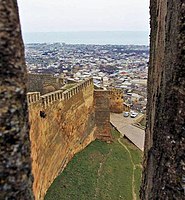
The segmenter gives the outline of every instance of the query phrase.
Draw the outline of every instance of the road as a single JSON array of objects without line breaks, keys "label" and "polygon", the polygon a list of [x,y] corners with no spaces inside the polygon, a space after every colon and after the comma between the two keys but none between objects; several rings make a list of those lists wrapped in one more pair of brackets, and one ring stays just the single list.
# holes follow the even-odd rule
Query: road
[{"label": "road", "polygon": [[130,118],[130,116],[128,117],[124,117],[123,114],[121,114],[111,113],[110,118],[111,124],[123,135],[124,135],[141,150],[144,151],[144,147],[145,131],[132,125],[133,122],[134,124],[134,118]]}]

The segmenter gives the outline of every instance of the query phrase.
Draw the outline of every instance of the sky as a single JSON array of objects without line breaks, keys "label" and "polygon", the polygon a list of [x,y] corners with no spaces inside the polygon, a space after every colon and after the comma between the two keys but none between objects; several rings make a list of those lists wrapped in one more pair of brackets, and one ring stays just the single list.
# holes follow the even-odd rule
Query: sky
[{"label": "sky", "polygon": [[18,0],[19,11],[21,22],[23,32],[52,32],[75,31],[149,31],[149,0]]}]

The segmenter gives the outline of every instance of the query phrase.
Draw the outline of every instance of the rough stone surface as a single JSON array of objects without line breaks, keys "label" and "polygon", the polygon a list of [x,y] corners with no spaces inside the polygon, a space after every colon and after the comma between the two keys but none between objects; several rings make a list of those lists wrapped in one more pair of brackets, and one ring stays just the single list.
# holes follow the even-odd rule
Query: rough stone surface
[{"label": "rough stone surface", "polygon": [[26,69],[24,59],[24,49],[21,34],[17,5],[16,1],[6,0],[0,0],[0,71],[1,75],[0,84],[0,152],[0,199],[7,200],[15,200],[13,199],[25,200],[33,198],[31,190],[32,186],[31,166],[30,151],[30,144],[28,132],[28,120],[26,98],[26,89],[25,85],[26,81]]},{"label": "rough stone surface", "polygon": [[150,57],[148,87],[147,123],[145,147],[145,154],[143,178],[141,192],[141,200],[147,200],[152,199],[169,200],[176,199],[180,200],[185,199],[185,193],[183,189],[183,176],[185,179],[185,96],[185,16],[185,0],[150,0],[150,6],[151,20]]},{"label": "rough stone surface", "polygon": [[55,77],[51,74],[33,74],[29,73],[28,76],[28,80],[27,84],[28,92],[34,92],[36,91],[42,93],[40,94],[44,94],[55,91],[61,88],[64,84],[64,79]]},{"label": "rough stone surface", "polygon": [[32,169],[34,177],[34,182],[33,189],[35,196],[36,200],[42,200],[47,190],[53,181],[64,168],[74,155],[74,154],[83,149],[92,141],[95,139],[95,134],[96,129],[95,118],[94,103],[93,94],[94,90],[93,88],[93,84],[91,84],[80,90],[76,94],[72,96],[68,99],[57,102],[57,101],[52,104],[48,107],[44,109],[40,101],[34,103],[29,106],[30,136],[32,143],[32,154],[33,162]]},{"label": "rough stone surface", "polygon": [[110,91],[96,90],[94,92],[94,98],[95,116],[95,121],[97,129],[96,134],[96,138],[97,138],[104,141],[111,141],[112,139],[111,133],[110,133],[111,128],[110,123]]},{"label": "rough stone surface", "polygon": [[124,109],[123,105],[124,101],[123,100],[123,94],[122,90],[117,89],[114,89],[110,90],[110,111],[113,113],[122,113]]}]

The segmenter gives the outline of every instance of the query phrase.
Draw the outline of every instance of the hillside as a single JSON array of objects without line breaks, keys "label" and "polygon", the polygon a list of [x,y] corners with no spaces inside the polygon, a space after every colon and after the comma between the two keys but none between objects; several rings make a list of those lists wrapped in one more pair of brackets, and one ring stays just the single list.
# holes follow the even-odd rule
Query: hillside
[{"label": "hillside", "polygon": [[142,152],[124,138],[120,138],[119,133],[114,130],[112,131],[114,138],[113,143],[109,144],[97,140],[91,143],[86,149],[74,156],[72,160],[68,165],[61,175],[58,176],[47,192],[45,200],[90,200],[116,200],[118,199],[133,200],[139,199],[139,190],[141,179],[141,168]]}]

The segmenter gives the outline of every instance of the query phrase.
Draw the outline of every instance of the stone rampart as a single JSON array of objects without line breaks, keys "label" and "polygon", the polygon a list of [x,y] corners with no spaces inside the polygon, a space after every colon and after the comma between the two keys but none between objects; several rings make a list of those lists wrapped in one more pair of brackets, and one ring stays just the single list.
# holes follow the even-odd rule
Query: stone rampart
[{"label": "stone rampart", "polygon": [[63,92],[63,98],[64,100],[68,100],[70,98],[74,95],[75,95],[79,92],[86,89],[88,86],[93,85],[93,79],[91,78],[87,80],[86,80],[82,82],[81,82],[73,87]]},{"label": "stone rampart", "polygon": [[27,87],[29,92],[33,92],[37,91],[41,93],[41,94],[45,94],[49,92],[56,91],[54,90],[58,90],[64,85],[64,81],[63,78],[57,77],[55,77],[51,74],[28,74],[28,80]]},{"label": "stone rampart", "polygon": [[110,125],[110,91],[102,90],[95,90],[94,93],[94,98],[95,116],[95,120],[97,129],[96,134],[96,138],[100,139],[104,141],[111,141],[112,139],[112,137],[110,133],[111,126]]},{"label": "stone rampart", "polygon": [[40,92],[29,92],[31,93],[27,93],[27,99],[28,105],[35,103],[39,101],[40,101]]},{"label": "stone rampart", "polygon": [[47,190],[53,181],[77,152],[85,148],[89,143],[95,139],[97,127],[96,126],[94,103],[94,88],[92,79],[89,79],[80,83],[74,87],[63,92],[59,91],[40,96],[40,100],[36,101],[39,93],[29,93],[28,98],[30,102],[29,107],[30,136],[32,147],[32,171],[34,178],[33,190],[35,195],[35,200],[42,200]]},{"label": "stone rampart", "polygon": [[64,168],[74,155],[76,153],[84,148],[92,141],[96,138],[106,141],[110,141],[112,138],[110,132],[110,91],[98,90],[94,91],[93,79],[88,79],[65,91],[59,90],[42,95],[38,92],[32,92],[27,94],[27,98],[29,107],[30,135],[32,146],[32,157],[33,161],[32,166],[32,170],[34,177],[33,189],[36,200],[42,200],[47,190],[53,181]]},{"label": "stone rampart", "polygon": [[43,108],[45,108],[49,106],[57,101],[62,101],[62,100],[66,101],[70,99],[71,97],[75,95],[81,91],[86,89],[88,86],[93,85],[93,79],[91,78],[89,79],[88,79],[79,83],[73,87],[67,90],[63,91],[64,90],[59,90],[45,94],[41,96],[40,93],[41,92],[31,92],[27,93],[27,97],[28,105],[30,105],[37,102],[41,101],[40,103],[42,104]]},{"label": "stone rampart", "polygon": [[46,94],[41,96],[41,103],[43,107],[44,108],[50,107],[49,106],[57,101],[61,101],[65,99],[63,97],[64,95],[62,90],[57,90],[57,91]]},{"label": "stone rampart", "polygon": [[122,113],[123,111],[123,94],[122,90],[118,89],[110,89],[110,111],[114,113]]}]

